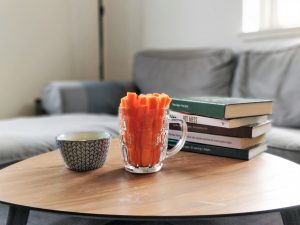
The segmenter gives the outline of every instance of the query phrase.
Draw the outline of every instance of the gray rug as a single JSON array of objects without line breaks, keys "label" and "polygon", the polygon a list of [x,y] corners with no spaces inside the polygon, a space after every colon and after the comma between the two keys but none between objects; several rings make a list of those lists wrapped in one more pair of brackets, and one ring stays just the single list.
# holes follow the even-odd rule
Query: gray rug
[{"label": "gray rug", "polygon": [[[55,214],[35,211],[32,211],[31,210],[27,225],[106,225],[140,225],[138,224],[145,225],[283,225],[281,217],[279,213],[272,213],[257,215],[247,216],[231,217],[211,219],[191,220],[180,221],[160,222],[133,222],[113,221],[113,222],[94,219],[89,219],[59,214]],[[8,212],[8,208],[6,205],[0,204],[0,225],[5,225]]]}]

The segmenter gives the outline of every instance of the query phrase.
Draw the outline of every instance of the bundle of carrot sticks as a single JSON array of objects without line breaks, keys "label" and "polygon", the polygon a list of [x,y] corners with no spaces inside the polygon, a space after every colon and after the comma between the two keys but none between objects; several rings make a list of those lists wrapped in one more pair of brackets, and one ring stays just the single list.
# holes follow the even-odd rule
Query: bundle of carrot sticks
[{"label": "bundle of carrot sticks", "polygon": [[128,92],[126,96],[121,99],[119,111],[121,119],[121,123],[125,123],[124,130],[122,133],[124,141],[126,145],[128,157],[128,162],[135,167],[151,167],[159,162],[161,148],[164,143],[164,127],[165,111],[169,106],[169,105],[172,100],[168,95],[156,93],[143,95],[144,94],[138,95],[132,92]]}]

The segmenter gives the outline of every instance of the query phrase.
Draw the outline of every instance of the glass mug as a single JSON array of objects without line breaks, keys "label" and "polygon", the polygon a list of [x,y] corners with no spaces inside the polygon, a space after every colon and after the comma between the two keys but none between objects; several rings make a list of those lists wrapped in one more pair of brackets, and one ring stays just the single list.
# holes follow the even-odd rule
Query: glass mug
[{"label": "glass mug", "polygon": [[[168,109],[143,110],[139,111],[139,109],[135,111],[129,108],[121,107],[119,109],[119,118],[120,134],[121,150],[126,170],[133,173],[151,173],[159,171],[162,167],[165,159],[179,152],[185,143],[187,135],[187,125],[185,121],[181,119],[170,118]],[[168,139],[169,123],[180,123],[182,130],[182,136],[176,145],[172,148],[168,150]]]}]

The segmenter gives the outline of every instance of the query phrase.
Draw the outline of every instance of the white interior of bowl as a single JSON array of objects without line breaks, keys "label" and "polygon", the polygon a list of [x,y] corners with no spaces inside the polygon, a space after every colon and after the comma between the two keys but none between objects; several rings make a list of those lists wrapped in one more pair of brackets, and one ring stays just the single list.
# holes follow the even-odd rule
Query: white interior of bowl
[{"label": "white interior of bowl", "polygon": [[105,139],[110,138],[110,134],[108,132],[102,131],[104,132],[84,132],[68,133],[62,134],[57,137],[57,140],[62,141],[83,141],[94,140]]}]

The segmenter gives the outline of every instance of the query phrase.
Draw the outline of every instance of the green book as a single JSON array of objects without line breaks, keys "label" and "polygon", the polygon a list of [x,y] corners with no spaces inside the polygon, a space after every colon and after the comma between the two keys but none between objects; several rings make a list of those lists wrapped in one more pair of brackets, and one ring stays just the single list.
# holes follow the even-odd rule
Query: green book
[{"label": "green book", "polygon": [[177,98],[173,98],[173,99],[170,105],[170,110],[177,112],[179,112],[197,115],[215,118],[224,119],[236,118],[254,116],[263,115],[267,115],[272,113],[272,100],[258,99],[243,98],[221,97],[211,97],[195,97]]}]

